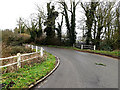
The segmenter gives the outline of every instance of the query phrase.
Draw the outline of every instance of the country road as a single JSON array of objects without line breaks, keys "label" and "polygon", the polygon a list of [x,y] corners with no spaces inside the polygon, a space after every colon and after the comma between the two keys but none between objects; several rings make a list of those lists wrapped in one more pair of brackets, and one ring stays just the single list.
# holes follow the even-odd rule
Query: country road
[{"label": "country road", "polygon": [[[60,58],[60,65],[54,73],[46,79],[43,83],[39,84],[35,87],[33,88],[118,88],[118,60],[116,59],[111,58],[103,56],[87,53],[80,52],[73,50],[66,49],[52,48],[44,47],[45,50]],[[105,65],[107,66],[99,65],[94,64],[97,63],[101,63]]]}]

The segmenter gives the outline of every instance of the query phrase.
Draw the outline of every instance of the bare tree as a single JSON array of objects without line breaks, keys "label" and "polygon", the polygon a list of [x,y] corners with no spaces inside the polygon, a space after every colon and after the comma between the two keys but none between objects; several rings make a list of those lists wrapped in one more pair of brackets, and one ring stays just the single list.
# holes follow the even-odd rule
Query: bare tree
[{"label": "bare tree", "polygon": [[94,17],[96,9],[99,4],[99,2],[85,2],[84,5],[81,1],[81,6],[84,10],[86,18],[86,22],[85,20],[87,29],[86,37],[87,35],[86,40],[86,44],[90,44],[90,43],[92,40],[91,30],[93,25]]},{"label": "bare tree", "polygon": [[[62,15],[63,14],[65,18],[65,21],[67,29],[67,34],[69,41],[69,45],[72,46],[73,46],[73,45],[76,41],[76,31],[75,30],[76,26],[75,21],[76,21],[76,17],[75,12],[76,14],[76,8],[79,3],[79,0],[76,4],[75,0],[74,1],[70,0],[72,1],[70,3],[71,7],[72,8],[68,9],[68,6],[65,1],[61,1],[59,2],[62,6],[63,11]],[[69,17],[68,12],[72,13],[71,14],[71,20],[69,20]]]},{"label": "bare tree", "polygon": [[100,46],[101,36],[103,33],[103,28],[105,28],[104,33],[105,31],[105,37],[107,35],[109,39],[110,37],[109,38],[110,34],[110,28],[111,22],[113,19],[113,17],[112,12],[111,12],[114,5],[114,3],[112,2],[101,2],[97,9],[95,14],[97,23],[97,30],[96,35],[97,33],[96,37],[95,41],[96,39],[96,43],[97,49],[100,49]]}]

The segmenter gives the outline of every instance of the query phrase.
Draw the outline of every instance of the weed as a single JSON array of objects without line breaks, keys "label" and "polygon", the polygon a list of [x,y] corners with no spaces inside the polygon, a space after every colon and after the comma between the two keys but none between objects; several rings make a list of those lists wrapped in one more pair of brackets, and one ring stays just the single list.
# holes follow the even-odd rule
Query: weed
[{"label": "weed", "polygon": [[95,63],[96,65],[107,66],[105,64],[101,63]]}]

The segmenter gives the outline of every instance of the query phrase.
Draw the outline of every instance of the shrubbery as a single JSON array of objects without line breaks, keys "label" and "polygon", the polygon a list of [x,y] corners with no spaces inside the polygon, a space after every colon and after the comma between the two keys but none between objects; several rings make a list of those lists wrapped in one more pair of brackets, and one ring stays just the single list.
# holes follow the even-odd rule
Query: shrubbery
[{"label": "shrubbery", "polygon": [[4,44],[14,46],[18,45],[22,45],[22,43],[24,43],[28,41],[30,37],[29,35],[23,34],[19,35],[21,34],[16,34],[13,32],[9,30],[4,30],[6,31],[2,31],[2,42],[4,42]]},{"label": "shrubbery", "polygon": [[2,57],[6,57],[16,55],[18,53],[27,53],[32,52],[32,50],[24,47],[23,48],[22,44],[28,42],[30,38],[30,36],[26,34],[16,34],[13,32],[9,30],[5,30],[3,31],[2,32]]},{"label": "shrubbery", "polygon": [[25,53],[30,53],[32,50],[30,48],[26,48],[23,46],[7,46],[3,44],[2,45],[2,57],[5,57],[17,55],[17,53],[22,53],[20,54]]}]

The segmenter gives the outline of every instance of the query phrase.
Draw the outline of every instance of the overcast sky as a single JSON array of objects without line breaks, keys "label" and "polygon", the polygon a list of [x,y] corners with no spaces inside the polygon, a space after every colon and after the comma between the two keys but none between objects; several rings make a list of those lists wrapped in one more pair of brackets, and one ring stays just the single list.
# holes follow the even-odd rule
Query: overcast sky
[{"label": "overcast sky", "polygon": [[[18,21],[19,17],[22,17],[26,19],[29,18],[30,14],[32,13],[36,13],[37,11],[36,3],[37,5],[38,3],[38,5],[43,7],[47,5],[45,4],[50,0],[1,0],[0,3],[0,29],[14,29],[17,25],[17,19]],[[90,1],[88,0],[80,0],[83,1]],[[79,15],[81,15],[80,12]]]},{"label": "overcast sky", "polygon": [[49,0],[1,0],[0,3],[0,29],[14,29],[16,27],[17,21],[19,18],[19,17],[28,18],[29,18],[30,14],[33,13],[37,12],[37,9],[36,4],[38,4],[42,6]]}]

